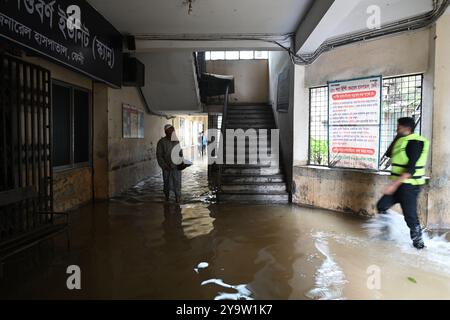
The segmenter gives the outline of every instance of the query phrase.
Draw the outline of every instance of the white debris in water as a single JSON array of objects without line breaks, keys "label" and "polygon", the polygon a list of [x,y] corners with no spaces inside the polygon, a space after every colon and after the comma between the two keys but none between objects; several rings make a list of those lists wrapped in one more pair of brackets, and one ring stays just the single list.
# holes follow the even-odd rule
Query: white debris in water
[{"label": "white debris in water", "polygon": [[319,232],[313,236],[316,238],[315,244],[316,248],[325,256],[325,260],[315,274],[315,287],[306,293],[306,297],[316,300],[334,300],[345,299],[343,295],[343,289],[348,282],[342,269],[334,260],[332,255],[329,249],[328,242],[324,233]]},{"label": "white debris in water", "polygon": [[224,288],[235,290],[238,292],[234,293],[229,293],[219,292],[217,296],[213,299],[216,300],[253,300],[252,296],[251,298],[252,292],[248,289],[247,285],[231,285],[227,284],[221,279],[208,279],[210,280],[203,281],[201,284],[202,286],[210,284],[215,284]]},{"label": "white debris in water", "polygon": [[202,262],[198,264],[196,268],[194,268],[194,271],[197,273],[199,273],[199,271],[205,269],[209,267],[209,264],[206,262]]}]

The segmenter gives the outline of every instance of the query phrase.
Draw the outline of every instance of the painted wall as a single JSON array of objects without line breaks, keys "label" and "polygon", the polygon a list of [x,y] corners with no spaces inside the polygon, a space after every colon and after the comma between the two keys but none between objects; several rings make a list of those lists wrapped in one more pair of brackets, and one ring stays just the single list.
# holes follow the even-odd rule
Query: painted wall
[{"label": "painted wall", "polygon": [[[146,113],[141,99],[136,88],[124,87],[121,89],[117,89],[107,88],[107,95],[108,107],[107,105],[108,147],[107,153],[108,155],[107,166],[108,170],[107,183],[108,193],[103,195],[107,197],[112,197],[117,195],[133,186],[145,178],[152,175],[160,174],[160,169],[157,163],[156,156],[156,149],[157,143],[164,135],[164,126],[171,123],[177,129],[179,129],[179,117],[171,119],[152,115]],[[123,104],[129,104],[145,112],[145,130],[144,139],[129,139],[123,138],[122,129],[122,108]],[[186,124],[195,123],[203,123],[207,130],[207,118],[204,116],[181,116],[185,119]],[[184,148],[185,159],[193,159],[195,155],[195,149],[191,143]],[[189,143],[192,139],[192,126],[187,126],[188,132],[184,133],[177,131],[178,136],[181,140],[185,135]],[[101,177],[94,185],[104,187]],[[103,123],[104,119],[102,116],[97,119]],[[103,144],[99,142],[99,148],[103,150]],[[98,130],[102,130],[102,126],[98,126]],[[101,151],[96,149],[97,153]]]},{"label": "painted wall", "polygon": [[327,81],[341,80],[374,75],[395,76],[406,74],[424,72],[428,70],[429,64],[428,65],[430,51],[429,40],[431,32],[430,28],[419,31],[351,45],[333,50],[322,55],[312,64],[306,67],[306,86],[310,87],[326,85]]},{"label": "painted wall", "polygon": [[199,92],[193,54],[191,50],[166,51],[141,53],[136,55],[139,60],[145,64],[145,85],[142,89],[148,103],[153,110],[161,112],[165,114],[170,113],[179,113],[200,112],[202,109]]},{"label": "painted wall", "polygon": [[233,75],[235,78],[235,93],[230,96],[230,103],[238,104],[241,103],[267,103],[269,99],[268,94],[269,89],[268,86],[269,81],[268,68],[268,60],[216,60],[212,61],[207,61],[207,72],[210,73],[222,75]]},{"label": "painted wall", "polygon": [[156,145],[159,139],[164,135],[163,128],[165,124],[170,123],[166,118],[150,115],[145,112],[145,139],[124,139],[122,133],[122,108],[123,104],[128,104],[138,108],[144,112],[144,106],[136,88],[128,87],[124,87],[121,89],[116,89],[108,88],[108,161],[109,197],[115,196],[121,192],[126,190],[144,178],[159,172],[156,160]]},{"label": "painted wall", "polygon": [[[273,51],[269,53],[269,101],[272,106],[277,127],[280,131],[280,155],[283,165],[288,183],[288,190],[291,190],[293,158],[293,123],[294,107],[293,102],[294,94],[294,72],[295,68],[288,54],[283,51]],[[278,77],[287,67],[290,71],[290,99],[288,112],[278,112],[277,109],[278,83]]]},{"label": "painted wall", "polygon": [[[375,204],[382,194],[382,189],[388,182],[387,177],[383,175],[347,170],[315,168],[306,166],[308,159],[309,115],[309,88],[317,86],[326,85],[327,81],[348,79],[373,75],[394,76],[417,73],[424,73],[423,112],[423,135],[430,139],[437,127],[432,121],[435,96],[433,91],[434,81],[434,28],[428,28],[418,31],[384,38],[341,48],[325,53],[310,66],[295,66],[294,131],[294,189],[293,202],[302,205],[312,206],[339,211],[347,211],[367,215],[372,215],[376,213]],[[431,215],[428,198],[431,193],[425,190],[420,197],[421,218],[424,222],[428,211],[430,221]],[[442,57],[447,53],[446,49],[442,49]]]}]

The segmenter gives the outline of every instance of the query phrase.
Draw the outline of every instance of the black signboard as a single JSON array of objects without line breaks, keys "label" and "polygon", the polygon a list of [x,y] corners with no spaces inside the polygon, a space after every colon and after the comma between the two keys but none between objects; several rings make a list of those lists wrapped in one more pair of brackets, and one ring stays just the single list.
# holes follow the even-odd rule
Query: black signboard
[{"label": "black signboard", "polygon": [[95,79],[117,87],[121,87],[122,77],[122,36],[106,19],[84,0],[0,0],[0,36],[48,57],[87,75]]}]

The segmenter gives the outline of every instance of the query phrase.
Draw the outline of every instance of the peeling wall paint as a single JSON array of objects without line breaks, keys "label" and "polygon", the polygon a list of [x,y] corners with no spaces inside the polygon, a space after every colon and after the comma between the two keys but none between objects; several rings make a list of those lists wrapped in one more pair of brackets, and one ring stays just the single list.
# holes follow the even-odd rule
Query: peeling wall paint
[{"label": "peeling wall paint", "polygon": [[84,168],[74,169],[62,172],[54,172],[54,179],[53,188],[54,190],[54,210],[58,212],[62,212],[76,208],[92,201],[92,170],[89,166]]}]

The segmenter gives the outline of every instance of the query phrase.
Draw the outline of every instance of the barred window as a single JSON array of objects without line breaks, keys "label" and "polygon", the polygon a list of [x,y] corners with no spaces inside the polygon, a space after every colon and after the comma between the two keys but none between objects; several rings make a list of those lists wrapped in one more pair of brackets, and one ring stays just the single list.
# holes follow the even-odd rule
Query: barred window
[{"label": "barred window", "polygon": [[309,156],[309,164],[323,166],[327,166],[329,161],[328,156],[328,87],[310,88],[310,133]]},{"label": "barred window", "polygon": [[[384,155],[392,142],[396,136],[397,120],[403,117],[413,117],[416,121],[416,132],[421,134],[422,126],[421,120],[422,110],[423,74],[396,77],[384,78],[382,86],[382,111],[380,157],[381,170],[388,169],[388,164],[387,159]],[[310,89],[310,129],[309,152],[309,165],[329,166],[328,151],[328,86],[324,86]]]}]

